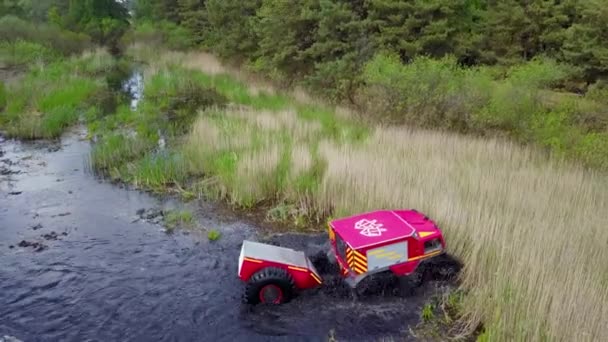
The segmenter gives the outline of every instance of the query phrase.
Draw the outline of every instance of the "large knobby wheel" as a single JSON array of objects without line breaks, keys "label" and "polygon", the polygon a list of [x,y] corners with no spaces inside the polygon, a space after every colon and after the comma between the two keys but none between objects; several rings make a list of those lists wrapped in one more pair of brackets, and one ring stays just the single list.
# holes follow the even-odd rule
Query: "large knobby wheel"
[{"label": "large knobby wheel", "polygon": [[287,271],[281,268],[271,267],[267,267],[255,273],[248,281],[244,292],[243,301],[249,304],[257,304],[261,303],[268,304],[282,304],[291,300],[295,293],[295,284],[293,279]]}]

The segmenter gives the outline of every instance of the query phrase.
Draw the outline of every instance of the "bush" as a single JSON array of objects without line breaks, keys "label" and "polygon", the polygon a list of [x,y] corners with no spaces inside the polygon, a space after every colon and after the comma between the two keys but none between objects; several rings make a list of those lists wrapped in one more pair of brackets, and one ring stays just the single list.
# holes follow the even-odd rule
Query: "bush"
[{"label": "bush", "polygon": [[608,171],[608,133],[589,133],[582,137],[574,147],[574,155],[579,158],[588,166]]},{"label": "bush", "polygon": [[25,65],[29,65],[40,62],[41,63],[47,63],[52,61],[58,59],[59,55],[57,52],[41,44],[20,40],[11,42],[5,41],[0,43],[0,62],[6,67],[11,67]]},{"label": "bush", "polygon": [[80,53],[91,46],[90,38],[85,34],[66,31],[54,26],[46,24],[36,24],[28,22],[13,16],[5,16],[0,19],[0,41],[12,43],[22,40],[41,45],[66,55]]},{"label": "bush", "polygon": [[193,46],[192,32],[183,27],[169,21],[151,22],[146,21],[137,24],[123,39],[123,43],[133,43],[137,42],[145,45],[158,46],[163,46],[169,49],[178,50],[185,50]]},{"label": "bush", "polygon": [[519,134],[521,130],[526,130],[528,126],[529,120],[533,114],[540,110],[540,105],[535,94],[534,89],[521,85],[517,85],[507,81],[493,84],[491,90],[491,94],[486,103],[476,110],[473,115],[469,127],[477,131],[494,130],[500,130],[512,133]]},{"label": "bush", "polygon": [[608,104],[608,83],[604,80],[600,80],[589,86],[585,97],[591,100],[599,102],[603,104]]},{"label": "bush", "polygon": [[175,68],[171,67],[153,75],[146,84],[144,90],[144,100],[142,104],[142,110],[149,118],[151,122],[155,122],[162,127],[173,125],[175,129],[180,130],[187,128],[193,120],[198,109],[213,106],[221,106],[227,103],[227,99],[213,88],[206,85],[206,79],[201,77],[202,73],[189,70],[182,68]]},{"label": "bush", "polygon": [[579,72],[579,69],[572,66],[559,63],[552,59],[547,58],[537,57],[530,61],[511,67],[507,72],[506,76],[508,80],[517,85],[522,85],[529,88],[546,88],[555,86],[559,84],[559,82],[569,78]]},{"label": "bush", "polygon": [[364,69],[364,77],[366,85],[365,101],[369,101],[369,110],[376,112],[375,108],[380,108],[381,114],[394,122],[411,124],[426,127],[440,127],[463,128],[467,127],[470,113],[484,105],[489,97],[491,79],[489,75],[477,69],[466,70],[458,66],[455,58],[450,56],[440,59],[433,59],[426,57],[418,57],[408,64],[402,64],[398,56],[389,54],[379,54],[368,63]]}]

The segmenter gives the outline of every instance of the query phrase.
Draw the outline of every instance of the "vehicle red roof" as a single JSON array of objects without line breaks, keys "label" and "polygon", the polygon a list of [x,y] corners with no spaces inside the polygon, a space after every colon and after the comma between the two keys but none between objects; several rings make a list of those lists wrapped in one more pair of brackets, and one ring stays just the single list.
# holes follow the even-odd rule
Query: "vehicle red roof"
[{"label": "vehicle red roof", "polygon": [[[431,224],[431,227],[435,227],[432,222],[425,220],[425,216],[414,210],[378,210],[338,219],[331,221],[330,224],[334,229],[352,248],[357,249],[399,240],[413,235],[417,228],[416,226]],[[413,225],[414,221],[418,224]]]}]

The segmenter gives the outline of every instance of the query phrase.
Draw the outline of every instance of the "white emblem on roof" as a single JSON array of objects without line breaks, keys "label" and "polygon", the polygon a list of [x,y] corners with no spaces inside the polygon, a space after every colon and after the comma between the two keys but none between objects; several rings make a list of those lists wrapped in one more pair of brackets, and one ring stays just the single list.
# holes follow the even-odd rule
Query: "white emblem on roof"
[{"label": "white emblem on roof", "polygon": [[381,223],[377,223],[377,220],[371,220],[363,219],[356,222],[354,228],[360,230],[360,234],[369,237],[374,237],[381,236],[384,231],[388,230],[383,227]]}]

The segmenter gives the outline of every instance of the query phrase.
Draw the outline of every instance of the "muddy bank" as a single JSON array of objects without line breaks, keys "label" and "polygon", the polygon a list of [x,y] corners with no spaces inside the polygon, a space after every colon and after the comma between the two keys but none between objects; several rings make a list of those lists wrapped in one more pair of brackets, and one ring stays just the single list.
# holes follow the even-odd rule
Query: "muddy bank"
[{"label": "muddy bank", "polygon": [[[3,266],[0,270],[0,336],[13,336],[23,341],[52,340],[178,340],[249,341],[284,340],[325,341],[331,333],[339,340],[363,341],[408,335],[408,326],[418,324],[420,308],[431,294],[447,284],[443,282],[429,282],[414,294],[402,296],[394,291],[396,287],[390,284],[381,290],[355,300],[343,288],[330,285],[336,283],[330,273],[324,275],[329,286],[303,294],[289,304],[279,307],[245,307],[240,301],[242,285],[236,276],[238,253],[243,239],[256,240],[257,227],[209,203],[191,202],[187,206],[196,215],[196,227],[220,230],[222,237],[217,241],[207,241],[202,229],[178,230],[168,235],[160,221],[138,219],[138,213],[156,208],[171,209],[182,205],[174,200],[157,198],[108,183],[91,175],[86,160],[90,147],[82,132],[73,132],[57,143],[18,143],[0,138],[3,166],[8,172],[0,176],[0,255]],[[318,252],[326,240],[325,235],[309,236],[287,234],[273,237],[269,242],[306,250],[311,256]],[[40,251],[33,244],[45,245]]]}]

